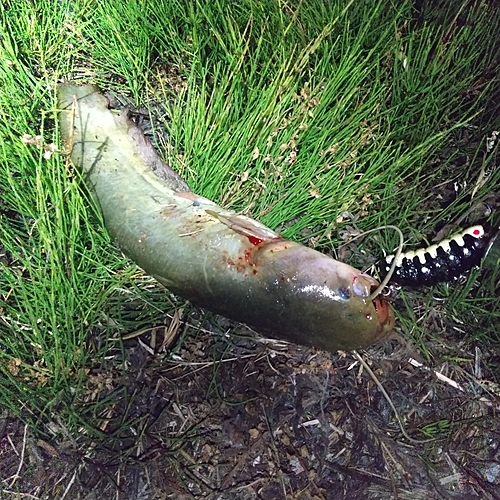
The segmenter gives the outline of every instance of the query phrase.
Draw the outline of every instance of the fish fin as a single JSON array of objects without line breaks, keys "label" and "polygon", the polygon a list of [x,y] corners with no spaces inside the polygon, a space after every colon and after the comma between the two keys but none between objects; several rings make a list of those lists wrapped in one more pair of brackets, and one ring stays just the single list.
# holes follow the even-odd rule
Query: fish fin
[{"label": "fish fin", "polygon": [[248,217],[241,215],[222,214],[212,210],[207,209],[206,212],[210,215],[217,218],[221,222],[234,231],[245,236],[264,241],[265,240],[280,238],[280,236],[276,233],[262,224]]},{"label": "fish fin", "polygon": [[207,205],[216,205],[216,203],[208,199],[196,194],[191,191],[182,191],[182,190],[176,192],[176,196],[192,201],[194,206]]}]

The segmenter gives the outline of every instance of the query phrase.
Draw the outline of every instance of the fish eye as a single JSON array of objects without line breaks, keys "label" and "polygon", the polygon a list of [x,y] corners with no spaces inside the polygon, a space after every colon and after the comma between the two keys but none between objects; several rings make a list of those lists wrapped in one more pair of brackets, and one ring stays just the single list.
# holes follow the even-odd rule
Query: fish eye
[{"label": "fish eye", "polygon": [[338,292],[338,294],[343,300],[347,300],[351,297],[351,293],[349,289],[347,288],[340,288]]}]

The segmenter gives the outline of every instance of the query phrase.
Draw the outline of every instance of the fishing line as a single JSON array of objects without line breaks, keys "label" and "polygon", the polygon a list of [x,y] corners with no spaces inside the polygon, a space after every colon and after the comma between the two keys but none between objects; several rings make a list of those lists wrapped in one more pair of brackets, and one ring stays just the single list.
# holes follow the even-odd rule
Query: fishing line
[{"label": "fishing line", "polygon": [[350,241],[353,241],[360,238],[365,236],[370,233],[377,231],[388,229],[392,229],[396,231],[399,236],[400,241],[396,252],[390,268],[387,274],[380,284],[372,294],[368,297],[367,301],[373,301],[382,291],[387,285],[395,271],[398,261],[403,249],[404,243],[404,237],[402,232],[397,226],[391,225],[385,225],[365,231],[360,234],[353,237]]},{"label": "fishing line", "polygon": [[375,383],[388,403],[392,410],[395,416],[402,433],[405,438],[409,441],[416,444],[422,444],[431,442],[437,440],[434,438],[419,440],[413,438],[409,435],[405,429],[402,419],[392,400],[382,384],[378,378],[370,367],[360,354],[355,350],[353,350],[352,353],[356,359],[360,362],[369,375]]}]

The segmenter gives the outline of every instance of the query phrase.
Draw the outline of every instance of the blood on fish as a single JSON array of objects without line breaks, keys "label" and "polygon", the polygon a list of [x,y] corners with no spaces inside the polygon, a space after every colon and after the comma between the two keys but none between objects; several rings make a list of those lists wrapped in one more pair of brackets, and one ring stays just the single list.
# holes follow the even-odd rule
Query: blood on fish
[{"label": "blood on fish", "polygon": [[231,258],[227,257],[224,256],[223,259],[229,266],[235,266],[235,264],[233,260]]},{"label": "blood on fish", "polygon": [[251,256],[252,250],[250,249],[246,250],[245,250],[244,254],[244,258],[250,265],[254,265],[253,264],[251,261]]},{"label": "blood on fish", "polygon": [[256,246],[260,244],[263,240],[257,237],[248,235],[248,239],[250,242],[251,243]]}]

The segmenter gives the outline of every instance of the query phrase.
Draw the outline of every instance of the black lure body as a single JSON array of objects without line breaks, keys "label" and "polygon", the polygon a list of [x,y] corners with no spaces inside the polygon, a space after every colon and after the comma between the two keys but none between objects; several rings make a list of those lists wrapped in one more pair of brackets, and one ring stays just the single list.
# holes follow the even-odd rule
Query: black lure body
[{"label": "black lure body", "polygon": [[[468,228],[462,232],[429,247],[403,253],[399,256],[395,270],[390,282],[398,285],[411,287],[430,286],[438,283],[451,281],[459,277],[464,273],[479,265],[487,250],[489,244],[489,240],[483,226],[478,225]],[[376,263],[376,267],[382,277],[386,276],[391,266],[395,255],[390,255]]]}]

